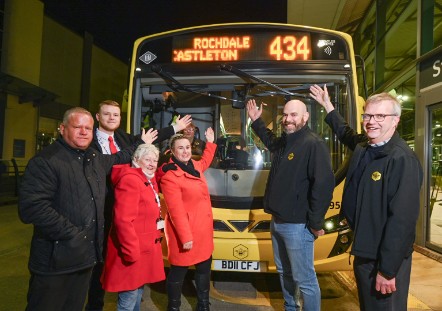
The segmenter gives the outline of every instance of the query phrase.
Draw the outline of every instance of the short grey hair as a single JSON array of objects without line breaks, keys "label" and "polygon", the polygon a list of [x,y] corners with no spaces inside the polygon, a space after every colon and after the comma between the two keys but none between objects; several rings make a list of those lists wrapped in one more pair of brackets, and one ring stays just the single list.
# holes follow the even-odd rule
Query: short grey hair
[{"label": "short grey hair", "polygon": [[87,109],[80,107],[74,107],[69,109],[64,113],[62,124],[63,123],[65,126],[68,123],[71,116],[76,113],[80,114],[84,114],[88,115],[93,119],[92,115]]},{"label": "short grey hair", "polygon": [[401,116],[401,104],[397,97],[385,92],[382,93],[376,94],[375,94],[369,97],[366,101],[364,108],[369,104],[376,104],[382,101],[388,101],[392,103],[393,105],[393,111],[397,116]]},{"label": "short grey hair", "polygon": [[159,152],[158,148],[151,144],[142,144],[138,146],[133,155],[132,158],[133,161],[137,162],[138,159],[149,153],[153,153],[156,157],[158,160],[159,156]]}]

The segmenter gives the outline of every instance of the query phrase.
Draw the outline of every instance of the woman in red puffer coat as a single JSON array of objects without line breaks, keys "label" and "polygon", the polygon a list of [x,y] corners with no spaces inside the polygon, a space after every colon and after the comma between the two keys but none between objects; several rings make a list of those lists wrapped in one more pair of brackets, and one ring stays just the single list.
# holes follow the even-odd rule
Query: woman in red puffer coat
[{"label": "woman in red puffer coat", "polygon": [[152,145],[143,144],[138,147],[133,156],[132,167],[128,165],[117,165],[113,167],[111,178],[114,186],[115,198],[113,222],[109,236],[104,268],[101,281],[105,290],[111,292],[118,292],[118,299],[117,310],[139,310],[144,284],[161,281],[165,279],[161,245],[163,221],[160,217],[160,209],[157,184],[154,175],[157,168],[159,153],[157,148]]},{"label": "woman in red puffer coat", "polygon": [[209,310],[209,299],[210,273],[213,248],[213,218],[210,197],[206,180],[203,173],[211,164],[216,148],[213,129],[209,128],[205,134],[207,143],[201,160],[195,161],[191,159],[191,144],[188,138],[180,134],[172,136],[169,143],[172,155],[170,162],[162,167],[161,188],[167,207],[165,230],[168,250],[168,259],[171,266],[167,279],[168,310],[179,310],[182,285],[188,266],[195,265],[195,281],[198,301],[197,310]]}]

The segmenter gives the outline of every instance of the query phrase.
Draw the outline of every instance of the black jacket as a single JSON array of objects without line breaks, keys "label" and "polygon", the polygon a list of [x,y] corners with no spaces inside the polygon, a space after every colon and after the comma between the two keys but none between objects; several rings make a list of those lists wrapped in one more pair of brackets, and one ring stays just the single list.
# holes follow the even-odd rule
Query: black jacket
[{"label": "black jacket", "polygon": [[325,215],[330,204],[334,188],[334,177],[331,166],[330,154],[325,142],[306,125],[297,132],[288,135],[284,134],[280,137],[276,137],[271,131],[266,128],[264,122],[259,118],[252,123],[252,128],[272,154],[272,165],[266,187],[264,202],[265,211],[288,223],[305,223],[315,230],[322,229]]},{"label": "black jacket", "polygon": [[364,136],[353,131],[344,120],[336,111],[332,111],[326,116],[326,121],[337,135],[338,139],[345,145],[354,150],[346,177],[343,194],[342,213],[351,208],[350,204],[355,204],[349,197],[356,198],[356,210],[354,222],[352,226],[354,230],[354,241],[352,251],[353,255],[371,259],[378,260],[378,269],[384,275],[391,278],[396,275],[403,259],[411,255],[415,236],[415,229],[420,207],[419,198],[423,175],[422,168],[416,156],[403,139],[396,132],[382,150],[365,168],[360,179],[357,194],[348,194],[348,185],[359,166],[360,161],[368,147],[367,140]]},{"label": "black jacket", "polygon": [[[129,147],[137,140],[139,136],[135,136],[126,132],[119,128],[114,132],[114,138],[119,147],[122,149]],[[175,132],[173,126],[169,126],[158,130],[158,134],[157,139],[152,143],[154,144],[159,143],[169,138],[176,133]],[[98,141],[96,134],[96,128],[94,128],[94,137],[91,146],[92,147],[101,153],[102,153],[102,148]]]},{"label": "black jacket", "polygon": [[103,155],[90,148],[85,151],[80,151],[72,148],[60,138],[30,160],[24,174],[19,194],[19,216],[24,223],[32,223],[34,227],[29,260],[29,268],[31,272],[44,275],[63,274],[81,270],[93,266],[97,260],[102,260],[103,230],[104,219],[103,211],[106,188],[106,176],[111,170],[114,164],[126,163],[130,162],[132,153],[141,140],[136,142],[133,147],[114,155]]}]

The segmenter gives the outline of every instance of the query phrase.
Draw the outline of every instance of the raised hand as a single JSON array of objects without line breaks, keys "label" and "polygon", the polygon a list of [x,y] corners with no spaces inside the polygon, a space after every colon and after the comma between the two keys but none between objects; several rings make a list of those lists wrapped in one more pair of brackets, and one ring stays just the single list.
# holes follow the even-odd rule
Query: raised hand
[{"label": "raised hand", "polygon": [[246,106],[248,115],[251,120],[254,121],[259,118],[262,114],[262,110],[263,104],[261,103],[260,107],[257,106],[255,100],[253,99],[248,100],[248,101]]},{"label": "raised hand", "polygon": [[186,115],[182,118],[179,117],[181,116],[177,116],[176,121],[175,119],[176,127],[176,131],[178,132],[185,129],[192,121],[192,119],[191,115]]},{"label": "raised hand", "polygon": [[210,126],[205,132],[206,141],[209,142],[213,143],[214,141],[214,132],[212,128]]},{"label": "raised hand", "polygon": [[147,131],[144,129],[142,129],[141,138],[146,144],[152,144],[153,141],[155,141],[158,135],[158,131],[152,128]]},{"label": "raised hand", "polygon": [[324,85],[324,89],[321,89],[318,85],[314,85],[310,87],[310,96],[317,101],[320,105],[324,107],[327,112],[328,113],[334,110],[334,107],[330,100],[330,99],[326,85]]}]

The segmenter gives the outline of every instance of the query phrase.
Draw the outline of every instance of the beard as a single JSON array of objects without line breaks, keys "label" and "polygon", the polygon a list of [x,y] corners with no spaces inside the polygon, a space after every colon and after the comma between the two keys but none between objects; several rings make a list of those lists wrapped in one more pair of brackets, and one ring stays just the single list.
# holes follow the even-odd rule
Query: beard
[{"label": "beard", "polygon": [[[291,134],[296,132],[300,130],[305,124],[300,123],[298,124],[297,124],[293,122],[284,122],[283,124],[282,122],[283,130],[286,134]],[[288,128],[287,126],[290,125],[294,125],[294,127]]]}]

